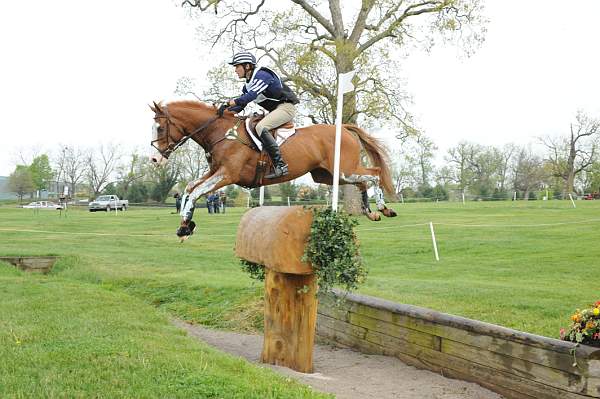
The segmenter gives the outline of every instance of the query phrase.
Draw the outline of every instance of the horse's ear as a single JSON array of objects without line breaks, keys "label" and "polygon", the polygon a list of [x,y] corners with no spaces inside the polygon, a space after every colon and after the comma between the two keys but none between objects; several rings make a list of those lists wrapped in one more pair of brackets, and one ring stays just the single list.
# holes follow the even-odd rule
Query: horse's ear
[{"label": "horse's ear", "polygon": [[148,105],[151,110],[155,113],[157,113],[157,112],[154,106],[149,104],[150,105]]},{"label": "horse's ear", "polygon": [[162,113],[162,111],[160,105],[158,104],[154,101],[153,100],[154,108],[155,109],[153,109],[155,113]]}]

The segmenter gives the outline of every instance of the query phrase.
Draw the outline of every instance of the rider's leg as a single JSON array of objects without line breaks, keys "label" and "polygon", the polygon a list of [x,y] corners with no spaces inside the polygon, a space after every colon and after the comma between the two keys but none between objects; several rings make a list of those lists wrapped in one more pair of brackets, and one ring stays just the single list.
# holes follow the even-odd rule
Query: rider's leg
[{"label": "rider's leg", "polygon": [[294,119],[296,111],[295,106],[290,103],[282,103],[274,110],[268,114],[257,124],[256,129],[264,146],[274,165],[274,173],[264,177],[268,179],[279,177],[288,174],[288,167],[284,160],[281,157],[281,153],[276,141],[270,133],[269,131],[282,125]]}]

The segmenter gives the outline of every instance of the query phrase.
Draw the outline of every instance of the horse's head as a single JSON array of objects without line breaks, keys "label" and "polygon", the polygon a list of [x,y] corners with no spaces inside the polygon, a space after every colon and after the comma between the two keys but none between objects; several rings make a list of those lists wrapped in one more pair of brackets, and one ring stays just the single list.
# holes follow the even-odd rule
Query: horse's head
[{"label": "horse's head", "polygon": [[184,113],[182,108],[186,108],[190,109],[190,103],[186,102],[180,102],[172,103],[173,107],[172,112],[169,112],[168,106],[161,103],[154,102],[150,107],[155,114],[151,144],[158,152],[151,156],[151,161],[156,164],[162,164],[166,163],[170,154],[182,145],[189,139],[205,130],[217,118],[214,114],[214,107],[210,107],[200,104],[191,104],[192,108],[197,120],[192,120]]},{"label": "horse's head", "polygon": [[184,130],[174,122],[169,114],[167,106],[159,103],[153,102],[153,106],[150,106],[151,110],[155,112],[151,145],[158,151],[150,157],[151,161],[156,164],[165,164],[167,161],[170,155],[180,144],[185,136]]}]

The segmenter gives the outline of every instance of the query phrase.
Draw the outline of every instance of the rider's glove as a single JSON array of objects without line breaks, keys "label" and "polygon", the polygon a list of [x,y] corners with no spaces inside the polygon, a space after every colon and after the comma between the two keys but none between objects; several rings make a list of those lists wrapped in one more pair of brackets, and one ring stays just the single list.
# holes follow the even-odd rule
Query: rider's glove
[{"label": "rider's glove", "polygon": [[222,104],[221,104],[217,111],[218,116],[222,117],[223,115],[225,110],[229,107],[228,103],[224,103]]}]

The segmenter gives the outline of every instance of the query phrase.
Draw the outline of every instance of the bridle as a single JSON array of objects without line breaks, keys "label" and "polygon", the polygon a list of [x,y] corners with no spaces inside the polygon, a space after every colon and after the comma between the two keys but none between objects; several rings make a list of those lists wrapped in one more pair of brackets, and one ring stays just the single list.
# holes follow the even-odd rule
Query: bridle
[{"label": "bridle", "polygon": [[[163,139],[158,137],[158,132],[156,138],[151,141],[151,146],[155,148],[164,158],[168,158],[172,153],[184,144],[188,140],[205,129],[220,117],[217,116],[210,119],[190,133],[188,134],[185,128],[181,127],[171,120],[168,110],[166,105],[161,108],[162,114],[155,116],[155,120],[163,117],[166,121],[165,133],[167,137],[167,147],[161,151],[155,143]],[[170,125],[172,125],[181,133],[183,137],[180,141],[176,141],[170,134]]]}]

